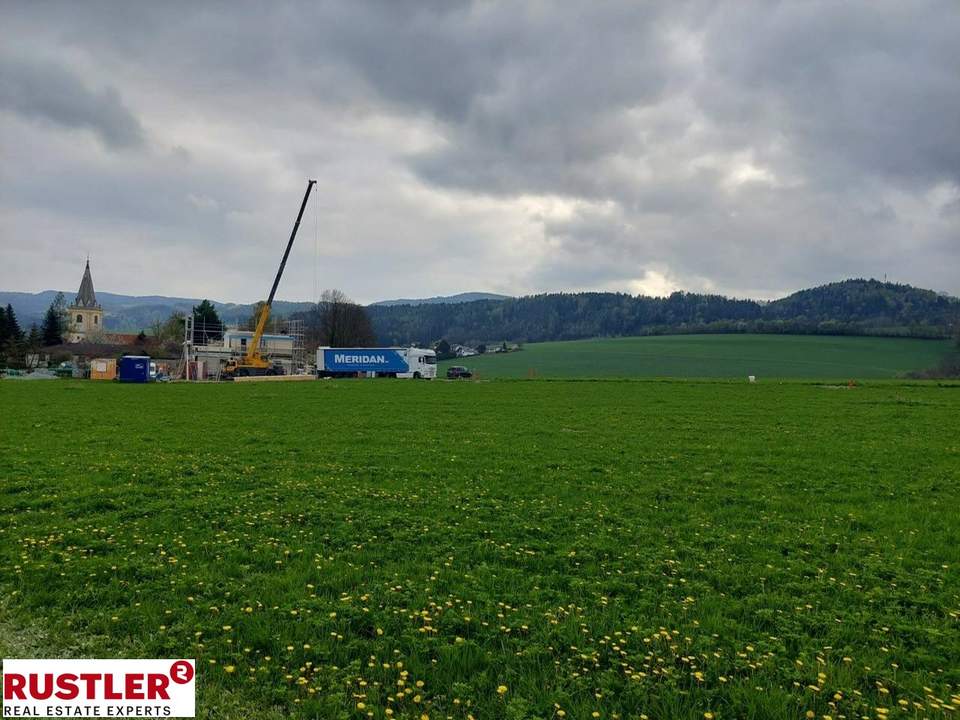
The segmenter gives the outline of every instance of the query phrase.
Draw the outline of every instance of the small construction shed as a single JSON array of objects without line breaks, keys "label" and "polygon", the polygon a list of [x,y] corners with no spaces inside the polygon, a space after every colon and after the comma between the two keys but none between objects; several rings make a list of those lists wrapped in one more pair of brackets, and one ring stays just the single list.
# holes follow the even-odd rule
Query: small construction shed
[{"label": "small construction shed", "polygon": [[150,379],[150,360],[149,356],[134,356],[128,355],[122,357],[119,362],[119,382],[142,383],[147,383]]},{"label": "small construction shed", "polygon": [[90,361],[90,380],[114,380],[117,376],[117,360],[110,358],[98,358]]}]

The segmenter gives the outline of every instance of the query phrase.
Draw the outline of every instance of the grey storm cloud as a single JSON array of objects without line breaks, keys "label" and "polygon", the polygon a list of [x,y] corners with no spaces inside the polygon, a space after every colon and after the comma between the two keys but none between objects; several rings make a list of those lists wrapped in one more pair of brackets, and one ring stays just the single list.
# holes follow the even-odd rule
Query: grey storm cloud
[{"label": "grey storm cloud", "polygon": [[[321,248],[303,247],[283,291],[293,298],[310,296],[308,267],[319,265],[320,284],[340,286],[361,299],[486,289],[512,293],[585,289],[663,292],[678,288],[768,296],[848,276],[882,276],[960,294],[960,85],[960,7],[952,0],[901,2],[620,1],[330,2],[6,3],[0,96],[0,130],[5,156],[0,214],[4,238],[35,226],[45,228],[48,248],[69,237],[97,247],[138,246],[152,259],[177,254],[190,262],[171,273],[161,261],[135,268],[146,289],[256,300],[250,279],[274,262],[276,237],[285,234],[302,180],[317,176]],[[0,285],[17,284],[42,257],[22,249]],[[48,190],[62,176],[75,186],[51,203]],[[76,142],[76,130],[92,132],[103,147]]]},{"label": "grey storm cloud", "polygon": [[88,87],[82,79],[68,69],[51,62],[27,61],[8,56],[0,58],[0,109],[9,110],[29,118],[43,120],[64,128],[91,130],[108,146],[118,148],[141,146],[144,142],[143,130],[138,120],[124,104],[118,92],[112,87],[95,90]]}]

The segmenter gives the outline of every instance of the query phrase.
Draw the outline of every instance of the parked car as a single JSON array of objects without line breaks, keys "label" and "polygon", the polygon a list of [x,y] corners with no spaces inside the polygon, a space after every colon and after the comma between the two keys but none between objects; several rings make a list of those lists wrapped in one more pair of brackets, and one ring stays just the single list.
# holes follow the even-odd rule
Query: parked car
[{"label": "parked car", "polygon": [[54,369],[55,376],[62,378],[72,378],[75,369],[72,363],[66,362],[61,362],[58,367]]},{"label": "parked car", "polygon": [[463,366],[452,366],[447,369],[446,377],[449,379],[453,379],[472,378],[472,372],[467,368]]}]

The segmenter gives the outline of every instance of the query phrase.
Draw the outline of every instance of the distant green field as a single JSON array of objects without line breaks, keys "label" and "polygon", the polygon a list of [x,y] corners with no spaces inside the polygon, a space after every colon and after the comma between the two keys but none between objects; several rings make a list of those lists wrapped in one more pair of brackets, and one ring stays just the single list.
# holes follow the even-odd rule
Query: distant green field
[{"label": "distant green field", "polygon": [[504,354],[490,354],[441,363],[440,375],[451,365],[467,365],[481,378],[650,377],[690,377],[713,378],[756,376],[760,378],[827,378],[838,379],[893,378],[906,372],[934,367],[950,348],[950,341],[888,338],[828,336],[719,335],[683,335],[605,339],[527,344],[522,351]]},{"label": "distant green field", "polygon": [[76,381],[0,382],[0,657],[196,657],[199,718],[346,720],[662,720],[951,718],[960,710],[960,385],[884,382],[860,384],[699,381],[434,382],[355,380],[265,384],[135,385]]}]

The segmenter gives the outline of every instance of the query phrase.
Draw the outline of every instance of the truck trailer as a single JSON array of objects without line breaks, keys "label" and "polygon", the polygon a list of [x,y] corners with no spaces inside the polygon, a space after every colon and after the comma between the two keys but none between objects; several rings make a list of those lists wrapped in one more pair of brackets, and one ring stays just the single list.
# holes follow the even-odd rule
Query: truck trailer
[{"label": "truck trailer", "polygon": [[316,354],[317,378],[344,377],[389,377],[422,379],[434,379],[436,375],[436,354],[433,350],[409,347],[365,348],[341,348],[319,347]]}]

